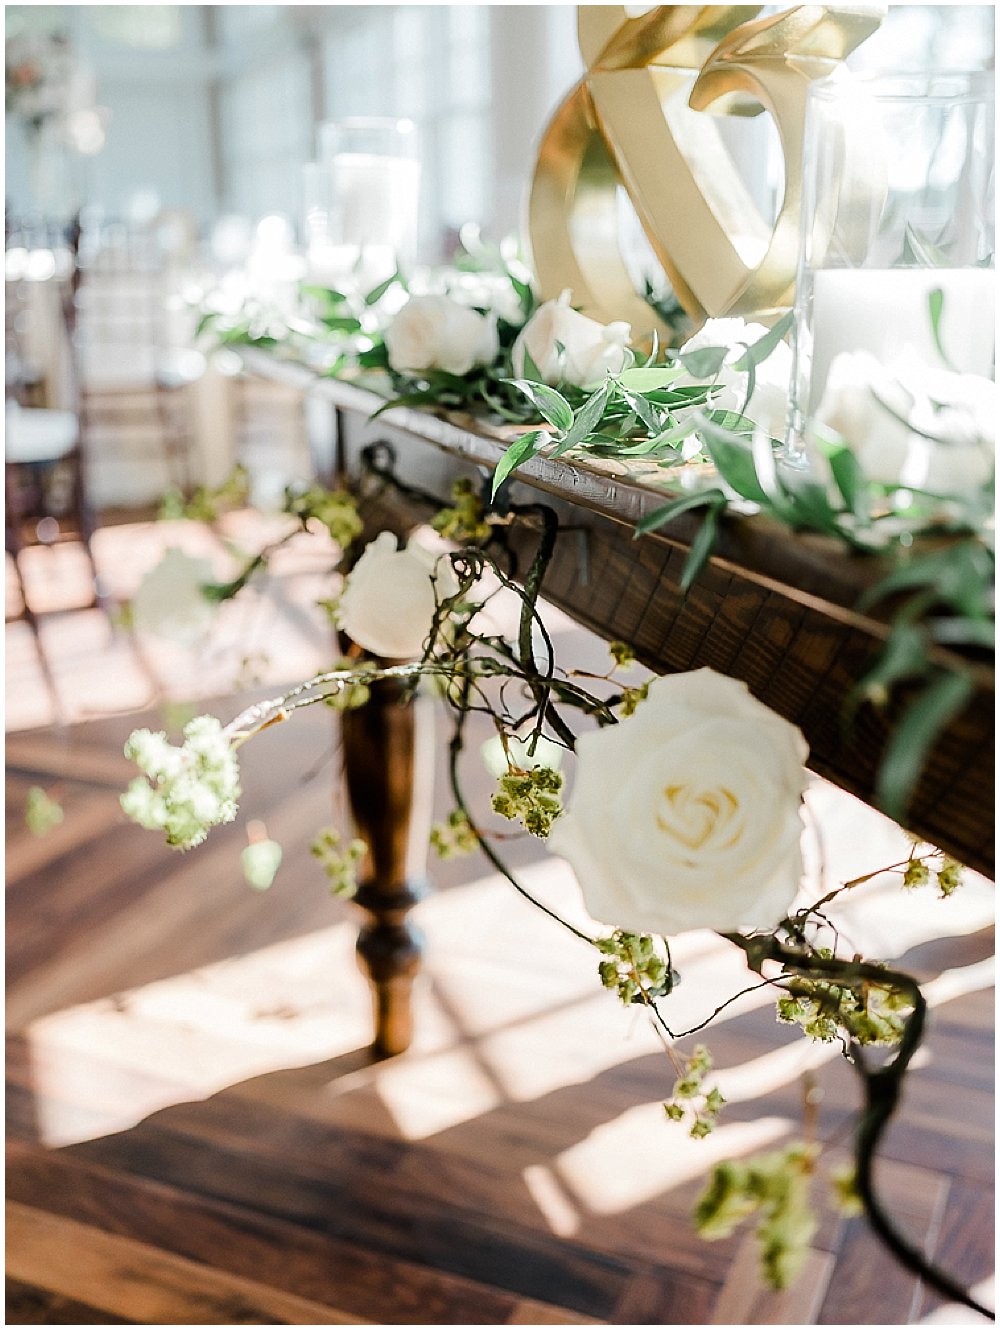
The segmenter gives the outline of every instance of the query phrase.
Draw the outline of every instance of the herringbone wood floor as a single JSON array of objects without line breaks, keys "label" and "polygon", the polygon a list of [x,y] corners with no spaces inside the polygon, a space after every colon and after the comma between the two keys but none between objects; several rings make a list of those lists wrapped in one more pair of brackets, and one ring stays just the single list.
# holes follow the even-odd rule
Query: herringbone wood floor
[{"label": "herringbone wood floor", "polygon": [[[596,986],[591,955],[526,906],[479,862],[438,866],[435,892],[420,908],[428,945],[414,1050],[382,1065],[368,1059],[368,996],[354,964],[351,909],[329,898],[305,843],[329,817],[335,764],[333,719],[310,712],[303,723],[274,730],[244,751],[244,808],[285,845],[286,859],[269,893],[251,893],[238,874],[242,827],[220,828],[200,851],[178,856],[123,820],[116,797],[128,774],[120,747],[136,716],[17,731],[8,736],[8,1323],[551,1323],[898,1324],[934,1316],[937,1305],[882,1253],[860,1220],[841,1220],[827,1206],[801,1283],[783,1296],[759,1291],[752,1235],[707,1245],[693,1235],[688,1216],[711,1160],[771,1146],[800,1131],[803,1072],[809,1068],[822,1093],[817,1126],[822,1139],[844,1139],[856,1101],[851,1074],[830,1049],[812,1050],[777,1026],[768,1000],[742,1002],[708,1034],[729,1106],[716,1136],[698,1144],[662,1120],[673,1075],[649,1030]],[[993,1265],[993,1006],[986,973],[993,935],[977,930],[917,946],[909,960],[933,982],[931,1038],[885,1152],[883,1184],[908,1230],[964,1281],[986,1281]],[[741,980],[722,944],[698,933],[680,943],[677,1023],[691,1023]],[[520,845],[515,852],[535,890],[570,913],[579,907],[562,867]],[[42,840],[22,829],[26,790],[34,784],[58,790],[66,821]],[[58,679],[99,681],[99,643],[86,655],[65,620]],[[30,663],[15,638],[14,665],[30,683]]]}]

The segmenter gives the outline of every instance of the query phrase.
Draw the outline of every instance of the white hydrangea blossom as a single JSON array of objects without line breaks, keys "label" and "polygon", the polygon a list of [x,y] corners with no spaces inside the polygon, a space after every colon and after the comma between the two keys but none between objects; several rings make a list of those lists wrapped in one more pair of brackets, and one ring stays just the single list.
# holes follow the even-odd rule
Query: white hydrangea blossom
[{"label": "white hydrangea blossom", "polygon": [[125,756],[136,763],[143,775],[134,779],[121,797],[121,807],[131,819],[146,828],[164,830],[168,845],[187,850],[203,842],[210,827],[235,820],[240,792],[237,756],[219,720],[208,715],[194,718],[183,730],[185,743],[180,747],[170,744],[164,733],[141,729],[134,731],[125,744]]}]

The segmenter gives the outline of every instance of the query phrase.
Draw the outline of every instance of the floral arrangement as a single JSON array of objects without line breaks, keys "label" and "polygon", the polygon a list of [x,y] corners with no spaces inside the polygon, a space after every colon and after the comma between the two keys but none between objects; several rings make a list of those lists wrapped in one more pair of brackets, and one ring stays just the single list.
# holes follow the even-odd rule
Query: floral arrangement
[{"label": "floral arrangement", "polygon": [[[863,1090],[851,1176],[827,1171],[822,1144],[808,1134],[783,1151],[718,1165],[698,1205],[694,1221],[705,1238],[719,1238],[754,1216],[765,1275],[779,1289],[795,1276],[815,1228],[809,1194],[824,1176],[844,1205],[862,1210],[895,1255],[947,1296],[984,1311],[952,1278],[932,1268],[896,1229],[873,1187],[873,1158],[924,1032],[926,1002],[914,978],[875,959],[846,953],[824,909],[874,873],[802,900],[802,804],[808,752],[801,732],[752,697],[744,685],[705,668],[630,685],[631,649],[612,642],[608,671],[595,678],[560,662],[537,606],[559,530],[555,514],[542,504],[493,503],[461,483],[431,523],[450,546],[445,554],[382,532],[362,548],[355,499],[342,490],[287,494],[285,510],[297,529],[320,520],[344,551],[340,592],[324,605],[361,655],[223,723],[206,715],[188,723],[181,747],[148,730],[136,731],[125,750],[141,770],[121,801],[128,815],[184,850],[238,815],[240,746],[309,706],[362,707],[383,680],[435,689],[451,711],[450,779],[454,810],[432,833],[432,845],[445,857],[479,849],[522,896],[593,947],[597,980],[627,1004],[645,1008],[674,1070],[664,1117],[702,1138],[725,1109],[705,1046],[683,1053],[677,1042],[698,1032],[670,1026],[671,939],[692,928],[713,929],[744,954],[753,986],[773,989],[777,1017],[809,1039],[840,1042]],[[993,447],[986,414],[994,386],[943,372],[934,382],[854,356],[836,363],[809,437],[811,472],[785,473],[775,447],[784,420],[790,365],[787,317],[771,327],[714,320],[675,350],[633,349],[626,324],[601,325],[572,308],[570,294],[540,305],[520,276],[509,285],[521,318],[435,290],[410,295],[384,322],[330,312],[309,335],[338,343],[334,370],[382,385],[388,405],[403,402],[490,413],[490,419],[531,425],[510,444],[493,480],[494,499],[507,477],[536,453],[641,465],[672,497],[644,521],[639,536],[687,510],[704,515],[682,579],[686,590],[709,558],[718,521],[732,506],[833,536],[859,552],[908,553],[871,597],[900,593],[904,600],[886,649],[858,686],[856,702],[881,700],[902,677],[922,684],[887,748],[879,792],[882,807],[900,817],[934,736],[972,693],[969,676],[929,662],[933,641],[978,648],[991,641],[992,556],[983,526]],[[465,797],[461,755],[471,713],[488,713],[497,732],[486,758],[496,780],[491,812],[538,838],[573,865],[594,928],[585,932],[533,897],[504,863],[498,840]],[[219,587],[175,554],[140,589],[135,612],[185,632],[204,606],[234,596],[269,555],[264,550],[230,583]],[[958,889],[963,868],[933,847],[914,841],[907,859],[887,867],[907,890],[934,886],[944,897]],[[367,850],[340,830],[326,830],[312,847],[336,892],[352,894]],[[499,553],[511,522],[536,532],[535,556],[522,582],[512,580]],[[518,630],[510,639],[493,631],[481,610],[503,589],[520,603]],[[253,886],[270,884],[281,849],[263,840],[243,865]],[[914,556],[913,541],[924,531],[952,536],[948,544]],[[210,514],[219,495],[200,494],[189,511]],[[164,613],[160,580],[172,578],[177,590]],[[385,484],[394,478],[372,453],[367,463]],[[344,308],[340,293],[331,293],[326,309]],[[388,286],[363,306],[377,309]]]}]

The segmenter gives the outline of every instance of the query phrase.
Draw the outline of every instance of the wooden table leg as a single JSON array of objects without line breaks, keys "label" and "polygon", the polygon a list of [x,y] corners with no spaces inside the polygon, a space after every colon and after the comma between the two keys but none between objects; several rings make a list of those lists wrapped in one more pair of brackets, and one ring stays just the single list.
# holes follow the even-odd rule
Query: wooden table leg
[{"label": "wooden table leg", "polygon": [[410,992],[420,964],[423,937],[407,916],[426,891],[426,862],[432,807],[434,764],[434,720],[432,699],[417,696],[404,703],[406,688],[394,680],[374,684],[368,705],[342,714],[345,775],[349,800],[358,835],[369,845],[355,902],[367,913],[356,944],[359,958],[373,985],[375,1016],[374,1053],[381,1057],[404,1052],[414,1035]]}]

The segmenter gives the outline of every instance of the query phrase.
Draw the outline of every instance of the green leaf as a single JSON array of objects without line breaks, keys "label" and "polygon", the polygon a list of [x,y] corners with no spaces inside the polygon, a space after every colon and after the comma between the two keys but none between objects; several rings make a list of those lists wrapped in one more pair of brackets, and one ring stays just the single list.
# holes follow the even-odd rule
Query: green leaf
[{"label": "green leaf", "polygon": [[591,396],[576,413],[572,427],[558,443],[552,455],[557,458],[582,443],[594,433],[604,414],[607,407],[612,385],[611,380],[606,380]]},{"label": "green leaf", "polygon": [[706,347],[685,353],[677,353],[677,359],[691,377],[698,379],[714,379],[730,353],[731,347],[719,347]]},{"label": "green leaf", "polygon": [[522,344],[523,363],[523,373],[529,379],[536,382],[544,382],[544,378],[529,351],[526,344]]},{"label": "green leaf", "polygon": [[359,367],[367,369],[379,369],[388,368],[389,363],[387,348],[383,342],[378,342],[370,348],[358,354],[357,360]]},{"label": "green leaf", "polygon": [[849,448],[838,448],[831,451],[828,460],[835,483],[848,509],[861,521],[867,522],[870,517],[869,487],[863,471],[854,453]]},{"label": "green leaf", "polygon": [[790,310],[762,337],[748,347],[742,356],[731,367],[740,372],[747,372],[751,366],[757,366],[767,359],[792,326],[794,316]]},{"label": "green leaf", "polygon": [[933,640],[944,645],[958,645],[983,648],[987,650],[995,650],[995,625],[993,621],[979,620],[951,617],[930,619],[928,626]]},{"label": "green leaf", "polygon": [[851,690],[845,700],[844,721],[849,724],[858,706],[867,699],[878,706],[888,700],[888,694],[893,685],[903,680],[923,677],[929,669],[926,640],[923,631],[911,625],[903,623],[894,626],[873,667]]},{"label": "green leaf", "polygon": [[711,489],[686,495],[680,498],[673,500],[649,513],[636,524],[634,539],[656,530],[683,513],[702,507],[717,505],[725,502],[724,496],[719,489]]},{"label": "green leaf", "polygon": [[631,391],[618,381],[617,391],[632,413],[638,417],[649,432],[654,435],[660,432],[664,423],[663,413],[641,395]]},{"label": "green leaf", "polygon": [[520,379],[506,379],[502,381],[516,388],[529,399],[546,421],[562,433],[571,429],[574,421],[574,413],[572,408],[563,396],[553,388],[536,381]]},{"label": "green leaf", "polygon": [[625,371],[616,378],[618,383],[631,391],[644,394],[650,391],[668,387],[677,379],[680,372],[676,365],[655,367],[634,367]]},{"label": "green leaf", "polygon": [[933,589],[939,602],[951,605],[970,618],[983,618],[989,613],[993,575],[993,561],[988,550],[977,541],[968,540],[925,556],[911,560],[894,570],[864,594],[857,607],[863,612],[887,596],[927,586]]},{"label": "green leaf", "polygon": [[524,461],[537,453],[551,440],[551,436],[544,430],[534,430],[522,436],[510,444],[500,461],[494,473],[491,494],[494,499],[503,481]]},{"label": "green leaf", "polygon": [[964,674],[943,672],[930,682],[910,704],[896,726],[883,754],[876,782],[875,794],[878,807],[897,822],[903,822],[911,795],[933,744],[952,719],[966,707],[974,691],[972,681]]},{"label": "green leaf", "polygon": [[718,528],[719,514],[725,505],[725,499],[720,497],[720,501],[706,508],[704,518],[693,539],[681,575],[680,588],[685,595],[706,564],[714,547]]},{"label": "green leaf", "polygon": [[758,479],[750,446],[731,431],[721,429],[710,420],[699,424],[699,431],[705,442],[708,451],[719,473],[735,492],[748,500],[767,505],[767,496]]},{"label": "green leaf", "polygon": [[386,293],[395,283],[401,283],[406,290],[406,284],[398,268],[391,276],[368,292],[364,299],[365,305],[370,307],[378,303]]},{"label": "green leaf", "polygon": [[928,295],[928,308],[934,342],[937,350],[943,362],[950,368],[954,368],[943,346],[941,332],[941,320],[943,312],[945,296],[943,288],[933,288]]}]

